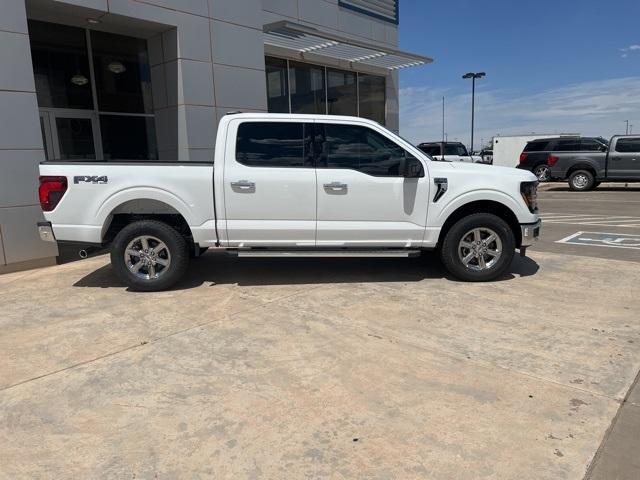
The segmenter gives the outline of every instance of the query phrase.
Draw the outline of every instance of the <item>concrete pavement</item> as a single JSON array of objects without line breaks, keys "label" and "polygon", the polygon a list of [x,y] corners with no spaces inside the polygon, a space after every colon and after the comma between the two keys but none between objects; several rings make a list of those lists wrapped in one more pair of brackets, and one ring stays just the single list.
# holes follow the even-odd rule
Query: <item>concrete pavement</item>
[{"label": "concrete pavement", "polygon": [[236,259],[209,253],[193,264],[186,281],[173,291],[147,294],[128,292],[113,276],[106,257],[0,277],[0,436],[0,478],[455,478],[582,479],[640,368],[640,325],[637,321],[640,299],[628,286],[640,284],[638,264],[533,251],[530,258],[515,260],[509,277],[490,284],[465,284],[448,279],[435,259]]}]

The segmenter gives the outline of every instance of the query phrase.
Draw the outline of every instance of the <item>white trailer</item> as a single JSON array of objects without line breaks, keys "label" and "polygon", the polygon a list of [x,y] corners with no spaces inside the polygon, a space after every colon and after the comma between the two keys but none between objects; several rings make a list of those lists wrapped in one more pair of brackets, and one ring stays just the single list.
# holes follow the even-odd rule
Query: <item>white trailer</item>
[{"label": "white trailer", "polygon": [[554,133],[552,134],[539,134],[517,135],[494,136],[492,140],[493,150],[493,165],[501,166],[514,167],[518,165],[520,156],[527,142],[538,139],[568,136],[579,136],[579,134],[573,133]]}]

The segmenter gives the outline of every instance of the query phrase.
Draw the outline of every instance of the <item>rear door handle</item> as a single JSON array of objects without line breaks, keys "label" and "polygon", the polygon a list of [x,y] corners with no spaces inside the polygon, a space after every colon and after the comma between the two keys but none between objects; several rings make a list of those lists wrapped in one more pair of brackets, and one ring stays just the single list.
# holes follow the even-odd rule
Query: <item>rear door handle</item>
[{"label": "rear door handle", "polygon": [[336,182],[330,182],[332,183],[327,183],[323,185],[325,189],[332,190],[343,190],[348,188],[348,185],[344,183]]},{"label": "rear door handle", "polygon": [[240,181],[231,182],[231,184],[232,188],[243,189],[243,190],[250,189],[254,189],[255,187],[255,182],[253,182],[246,180],[238,180]]}]

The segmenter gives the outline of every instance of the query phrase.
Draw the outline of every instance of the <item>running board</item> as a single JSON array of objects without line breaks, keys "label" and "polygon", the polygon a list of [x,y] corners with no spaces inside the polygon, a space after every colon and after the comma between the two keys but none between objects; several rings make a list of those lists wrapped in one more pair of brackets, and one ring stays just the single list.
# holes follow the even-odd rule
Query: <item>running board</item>
[{"label": "running board", "polygon": [[238,250],[236,254],[240,257],[412,257],[420,255],[421,250],[290,250],[286,251],[280,250]]}]

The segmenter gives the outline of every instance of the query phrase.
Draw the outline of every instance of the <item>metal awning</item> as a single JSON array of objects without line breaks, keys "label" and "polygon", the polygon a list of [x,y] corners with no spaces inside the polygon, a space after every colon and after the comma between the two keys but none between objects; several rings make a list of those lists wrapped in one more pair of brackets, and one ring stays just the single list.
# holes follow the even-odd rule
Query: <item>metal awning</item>
[{"label": "metal awning", "polygon": [[264,44],[291,51],[301,55],[307,53],[327,57],[332,59],[357,65],[363,65],[381,69],[394,70],[427,64],[433,62],[431,58],[409,53],[386,47],[375,46],[322,31],[302,25],[286,21],[281,21],[270,24],[263,27]]}]

